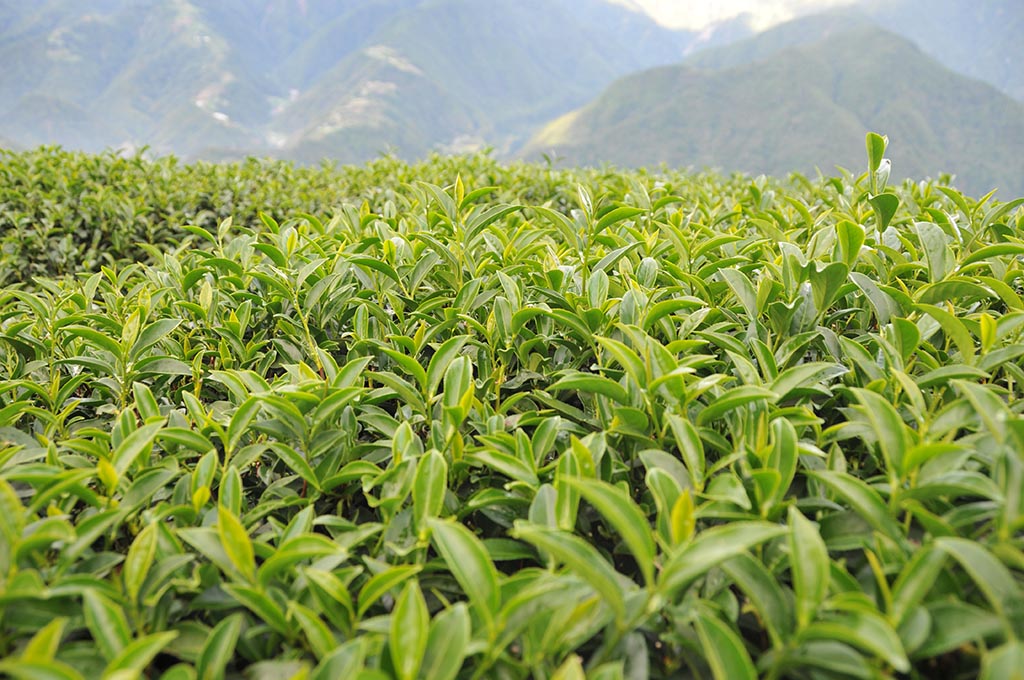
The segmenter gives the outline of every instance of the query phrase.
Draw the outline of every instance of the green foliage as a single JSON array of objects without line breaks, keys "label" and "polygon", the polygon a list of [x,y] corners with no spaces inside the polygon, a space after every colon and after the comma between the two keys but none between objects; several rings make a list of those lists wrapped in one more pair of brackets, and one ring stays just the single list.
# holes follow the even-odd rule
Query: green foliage
[{"label": "green foliage", "polygon": [[[874,174],[815,180],[553,170],[549,167],[439,158],[411,167],[387,159],[359,169],[301,171],[282,165],[190,166],[45,151],[5,157],[7,173],[34,171],[51,183],[5,207],[89,228],[129,228],[56,198],[63,188],[122,171],[116,195],[168,234],[138,251],[130,230],[97,261],[74,229],[68,271],[16,253],[0,304],[0,672],[14,677],[607,678],[743,678],[1005,677],[1019,666],[1024,625],[1024,402],[1020,397],[1024,348],[1024,209],[932,183],[887,184]],[[191,212],[219,181],[234,189],[222,213]],[[884,145],[869,137],[872,168],[881,167]],[[59,278],[14,276],[32,266]],[[881,221],[879,195],[895,208]]]}]

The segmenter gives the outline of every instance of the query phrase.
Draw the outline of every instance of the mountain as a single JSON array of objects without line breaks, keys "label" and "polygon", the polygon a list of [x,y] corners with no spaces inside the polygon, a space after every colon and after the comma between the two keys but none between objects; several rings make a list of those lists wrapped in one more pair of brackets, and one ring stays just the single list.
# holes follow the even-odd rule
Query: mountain
[{"label": "mountain", "polygon": [[911,39],[927,53],[954,71],[988,82],[1016,99],[1024,101],[1024,39],[1024,3],[1018,0],[901,0],[862,0],[861,8],[884,28]]},{"label": "mountain", "polygon": [[36,3],[0,0],[0,132],[25,146],[51,142],[94,151],[105,147],[150,145],[157,153],[172,152],[191,157],[218,158],[261,152],[315,162],[324,156],[355,162],[389,149],[411,158],[435,150],[481,147],[516,148],[540,122],[585,103],[613,80],[635,70],[679,61],[701,40],[692,32],[668,30],[632,7],[601,0],[348,0],[339,3],[303,0],[44,0]]},{"label": "mountain", "polygon": [[854,6],[847,6],[796,18],[770,28],[746,39],[730,44],[703,49],[685,59],[686,65],[701,69],[721,69],[749,64],[772,56],[784,49],[807,46],[828,40],[834,36],[856,29],[876,26],[875,22],[864,12]]},{"label": "mountain", "polygon": [[316,153],[344,159],[363,157],[389,146],[402,156],[418,156],[431,149],[460,149],[491,145],[507,150],[529,135],[534,126],[553,116],[582,104],[615,78],[642,67],[681,60],[694,38],[691,34],[663,29],[641,13],[603,2],[567,0],[431,0],[402,11],[369,37],[362,48],[345,56],[284,110],[275,124],[275,133],[289,136],[284,146],[306,161]]},{"label": "mountain", "polygon": [[790,21],[766,31],[740,49],[706,49],[687,61],[703,66],[748,63],[780,49],[809,44],[839,31],[865,25],[868,21],[912,41],[927,54],[954,71],[989,83],[1018,100],[1024,101],[1024,46],[1024,2],[1017,0],[852,0],[850,4]]},{"label": "mountain", "polygon": [[[232,118],[268,108],[263,101],[271,89],[258,72],[238,56],[194,3],[114,0],[49,0],[39,3],[21,3],[9,17],[0,36],[0,60],[7,66],[0,74],[0,132],[27,146],[43,143],[58,143],[91,151],[114,145],[149,144],[158,150],[175,150],[188,155],[212,138],[240,145],[260,143],[260,137]],[[227,109],[219,116],[210,115],[223,98]]]},{"label": "mountain", "polygon": [[[822,132],[827,121],[859,139],[865,127],[891,127],[895,150],[911,141],[944,146],[907,159],[904,170],[916,173],[956,167],[982,178],[999,178],[1017,165],[997,163],[1014,144],[1003,144],[977,167],[965,165],[976,156],[981,159],[994,130],[1017,131],[1010,123],[988,124],[1014,110],[982,90],[976,117],[984,121],[980,143],[948,132],[948,124],[968,130],[968,98],[949,97],[942,111],[915,109],[896,121],[897,102],[881,100],[880,88],[865,85],[897,77],[898,102],[944,102],[942,88],[974,89],[920,64],[927,53],[962,74],[980,78],[1024,100],[1023,4],[1018,0],[856,0],[851,8],[795,20],[751,37],[750,18],[742,15],[698,33],[661,27],[632,0],[89,0],[0,0],[0,140],[23,147],[54,143],[91,151],[148,146],[153,153],[216,160],[263,154],[312,163],[325,159],[356,163],[389,151],[412,160],[434,151],[453,152],[492,148],[498,156],[516,156],[531,137],[534,149],[552,144],[581,159],[632,162],[658,160],[756,170],[852,163],[848,156],[830,154],[860,145]],[[808,103],[778,102],[788,114],[819,125],[798,139],[771,110],[735,121],[736,131],[766,124],[774,142],[765,142],[761,127],[749,130],[750,142],[733,147],[727,132],[711,147],[701,143],[696,122],[672,119],[674,111],[691,111],[692,121],[711,120],[710,130],[730,125],[736,111],[751,112],[781,98],[761,77],[808,94]],[[873,22],[914,41],[921,50],[890,46],[826,54],[819,43]],[[648,145],[603,137],[605,131],[631,121],[663,126],[638,131]],[[688,129],[694,143],[655,139],[663,129]],[[815,64],[810,81],[795,83],[796,71],[807,60]],[[680,92],[644,89],[688,87],[685,107]],[[630,111],[630,100],[650,102],[646,110]],[[905,141],[894,133],[902,125],[913,137]],[[843,100],[844,91],[857,91],[860,101]],[[594,112],[609,106],[618,118]],[[892,69],[879,64],[897,58]]]},{"label": "mountain", "polygon": [[[713,64],[700,68],[700,62],[652,69],[618,80],[591,103],[546,125],[528,144],[521,155],[535,156],[548,151],[568,163],[608,163],[631,166],[666,164],[783,175],[793,171],[830,170],[835,164],[854,169],[864,166],[863,135],[867,129],[889,134],[893,176],[921,178],[944,172],[956,173],[960,187],[977,195],[995,187],[1024,196],[1024,106],[989,85],[952,72],[933,60],[909,41],[875,27],[861,26],[807,45],[782,49],[750,63],[720,51]],[[757,42],[774,39],[768,33],[728,48],[750,55],[763,53]]]}]

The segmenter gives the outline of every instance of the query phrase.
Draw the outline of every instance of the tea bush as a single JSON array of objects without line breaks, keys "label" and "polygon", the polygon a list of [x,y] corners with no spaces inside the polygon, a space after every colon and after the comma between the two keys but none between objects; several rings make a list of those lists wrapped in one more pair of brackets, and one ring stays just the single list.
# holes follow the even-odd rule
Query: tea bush
[{"label": "tea bush", "polygon": [[212,231],[228,216],[243,224],[256,224],[261,212],[279,220],[303,214],[325,216],[346,203],[368,202],[376,211],[402,191],[404,185],[425,178],[460,174],[475,186],[494,186],[494,195],[538,203],[553,201],[564,208],[572,198],[568,191],[578,180],[574,171],[541,171],[527,164],[503,166],[487,156],[453,159],[437,157],[413,167],[392,158],[382,158],[363,167],[304,167],[285,162],[255,159],[229,164],[198,163],[186,166],[171,156],[148,161],[141,153],[130,157],[110,153],[94,155],[47,147],[20,153],[0,150],[0,284],[28,283],[35,276],[59,277],[148,258],[150,253],[139,244],[149,244],[164,249],[179,244],[187,235],[184,226],[199,226]]},{"label": "tea bush", "polygon": [[[414,167],[386,159],[361,169],[303,170],[281,165],[196,166],[40,151],[3,159],[4,223],[40,232],[4,262],[11,285],[0,294],[0,669],[15,678],[681,678],[1007,678],[1024,666],[1022,578],[1024,279],[1021,203],[968,198],[942,183],[885,184],[882,137],[868,135],[869,172],[814,179],[553,170],[544,166],[500,166],[489,159],[434,159]],[[57,231],[69,239],[66,260],[52,258]]]}]

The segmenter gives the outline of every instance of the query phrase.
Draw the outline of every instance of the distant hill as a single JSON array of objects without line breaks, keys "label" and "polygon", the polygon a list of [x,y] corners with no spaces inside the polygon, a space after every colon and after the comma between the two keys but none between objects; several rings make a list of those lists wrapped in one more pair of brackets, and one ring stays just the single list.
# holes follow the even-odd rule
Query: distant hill
[{"label": "distant hill", "polygon": [[912,41],[924,52],[955,72],[987,82],[1014,98],[1024,101],[1024,45],[1024,2],[1016,0],[859,0],[854,4],[807,16],[773,27],[740,45],[703,50],[686,60],[692,65],[706,67],[734,66],[757,60],[781,49],[809,44],[838,33],[872,23]]},{"label": "distant hill", "polygon": [[551,151],[567,163],[691,166],[783,175],[794,170],[831,172],[835,164],[858,170],[864,165],[863,135],[866,129],[889,134],[894,177],[922,177],[954,172],[961,187],[979,195],[997,186],[1007,193],[1024,194],[1024,106],[991,86],[949,71],[907,40],[858,21],[858,28],[833,34],[817,43],[771,51],[764,45],[792,27],[783,27],[681,65],[653,69],[619,79],[588,105],[551,122],[532,139],[522,153],[528,157]]},{"label": "distant hill", "polygon": [[324,73],[274,123],[274,129],[289,137],[284,147],[305,161],[325,152],[340,159],[358,159],[390,147],[403,156],[418,156],[431,149],[458,150],[490,145],[509,150],[526,138],[538,123],[582,104],[619,76],[646,66],[681,60],[694,38],[690,33],[665,30],[643,15],[605,2],[533,0],[432,0],[400,12],[365,41],[366,47],[349,54]]},{"label": "distant hill", "polygon": [[1021,0],[861,0],[861,8],[883,27],[911,39],[927,53],[954,71],[988,82],[1018,100],[1024,101],[1024,5]]},{"label": "distant hill", "polygon": [[838,8],[793,19],[731,44],[703,49],[686,58],[684,64],[701,69],[722,69],[745,65],[768,58],[785,49],[813,45],[854,29],[878,26],[865,12],[855,6]]},{"label": "distant hill", "polygon": [[[841,150],[858,154],[864,128],[890,127],[894,154],[916,148],[897,168],[913,173],[954,169],[983,183],[1004,178],[1015,169],[1013,108],[944,71],[923,67],[927,54],[959,73],[982,79],[1024,102],[1024,0],[856,0],[850,8],[798,19],[751,37],[749,17],[741,15],[699,33],[662,27],[630,0],[119,0],[0,0],[0,137],[23,148],[52,143],[85,150],[149,147],[152,153],[217,160],[263,155],[316,163],[325,158],[355,163],[389,152],[413,160],[434,151],[455,152],[492,148],[498,157],[516,156],[532,137],[532,151],[554,143],[574,159],[653,161],[777,171],[852,162]],[[920,50],[885,43],[877,54],[845,44],[842,33],[876,24],[912,40]],[[606,138],[607,130],[636,123],[649,145]],[[901,95],[882,100],[877,83],[891,77]],[[783,86],[808,94],[806,103],[779,95]],[[781,118],[806,121],[802,135],[786,127]],[[993,153],[987,151],[999,130],[1008,134]],[[679,130],[679,140],[664,141],[663,129]],[[837,48],[818,48],[822,40],[835,38]],[[645,110],[631,110],[631,101],[650,102]],[[981,99],[953,96],[967,90]],[[745,143],[731,132],[747,130]],[[808,80],[798,73],[811,62]]]},{"label": "distant hill", "polygon": [[633,71],[682,59],[699,39],[692,32],[667,30],[645,14],[606,0],[352,0],[331,3],[300,0],[178,0],[174,3],[130,0],[44,0],[35,4],[0,0],[0,134],[27,146],[50,142],[90,150],[123,145],[150,145],[154,151],[221,158],[258,152],[315,161],[325,156],[356,162],[390,149],[410,158],[432,151],[493,145],[509,150],[525,140],[537,124],[586,102],[614,79]]},{"label": "distant hill", "polygon": [[244,123],[269,114],[268,98],[274,91],[255,65],[239,58],[228,41],[194,2],[130,2],[123,0],[47,0],[37,3],[8,3],[8,19],[0,30],[0,97],[0,132],[25,146],[52,142],[93,151],[113,145],[151,145],[157,151],[176,151],[187,156],[214,139],[225,145],[258,145],[262,139]]}]

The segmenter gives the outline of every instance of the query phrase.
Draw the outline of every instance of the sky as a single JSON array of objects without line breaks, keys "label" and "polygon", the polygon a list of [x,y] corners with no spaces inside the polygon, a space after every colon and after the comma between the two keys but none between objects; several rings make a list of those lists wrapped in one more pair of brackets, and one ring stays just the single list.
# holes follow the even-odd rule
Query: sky
[{"label": "sky", "polygon": [[731,18],[747,11],[751,14],[754,28],[761,29],[790,19],[798,15],[846,4],[851,4],[854,0],[630,0],[636,4],[642,6],[648,13],[661,23],[668,26],[700,30],[715,22]]}]

